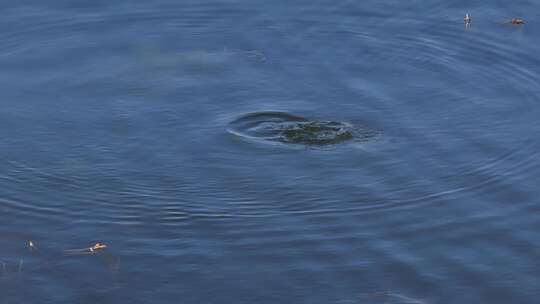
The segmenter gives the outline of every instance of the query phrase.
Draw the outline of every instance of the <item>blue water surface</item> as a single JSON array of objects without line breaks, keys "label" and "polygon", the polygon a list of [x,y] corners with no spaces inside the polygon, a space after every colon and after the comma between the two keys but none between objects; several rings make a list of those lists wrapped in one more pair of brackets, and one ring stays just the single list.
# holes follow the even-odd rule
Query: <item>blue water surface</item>
[{"label": "blue water surface", "polygon": [[[155,1],[3,1],[0,9],[0,303],[490,303],[538,303],[540,295],[540,188],[540,120],[540,1],[337,1],[159,0]],[[320,145],[274,140],[275,120],[338,121],[356,128],[355,139]],[[98,252],[84,251],[98,241],[109,246]],[[511,18],[523,18],[528,22],[518,27],[504,23]],[[471,13],[472,23],[466,28],[462,18]]]}]

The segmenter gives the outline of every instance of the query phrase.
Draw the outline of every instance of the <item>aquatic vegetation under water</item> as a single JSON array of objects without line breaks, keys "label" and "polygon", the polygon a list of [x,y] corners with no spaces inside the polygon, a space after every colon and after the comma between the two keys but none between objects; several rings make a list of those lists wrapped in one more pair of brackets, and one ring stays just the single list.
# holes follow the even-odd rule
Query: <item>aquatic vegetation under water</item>
[{"label": "aquatic vegetation under water", "polygon": [[342,142],[353,138],[352,126],[348,124],[338,122],[326,121],[310,121],[308,122],[303,122],[287,126],[281,131],[282,136],[281,138],[283,142],[305,144],[329,144]]},{"label": "aquatic vegetation under water", "polygon": [[373,139],[379,134],[376,130],[357,126],[347,122],[324,120],[313,120],[283,112],[258,112],[245,115],[230,123],[229,131],[234,134],[244,138],[249,138],[269,142],[279,142],[289,144],[312,145],[329,145],[343,143],[348,141],[363,142]]}]

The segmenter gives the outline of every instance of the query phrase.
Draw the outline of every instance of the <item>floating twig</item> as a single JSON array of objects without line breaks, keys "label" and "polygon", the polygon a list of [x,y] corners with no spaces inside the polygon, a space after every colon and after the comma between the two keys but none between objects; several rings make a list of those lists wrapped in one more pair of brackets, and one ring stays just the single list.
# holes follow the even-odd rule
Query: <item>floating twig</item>
[{"label": "floating twig", "polygon": [[66,253],[69,254],[92,254],[102,250],[108,247],[106,244],[98,242],[99,243],[97,243],[90,247],[78,249],[65,250]]},{"label": "floating twig", "polygon": [[100,242],[97,243],[93,246],[89,248],[91,252],[98,251],[96,250],[101,250],[107,248],[107,245],[102,243],[98,243]]}]

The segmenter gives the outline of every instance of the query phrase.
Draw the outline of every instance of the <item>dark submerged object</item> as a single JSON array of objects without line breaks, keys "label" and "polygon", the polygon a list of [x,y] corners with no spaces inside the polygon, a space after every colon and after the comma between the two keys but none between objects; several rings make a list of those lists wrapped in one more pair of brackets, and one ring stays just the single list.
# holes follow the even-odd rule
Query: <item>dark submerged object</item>
[{"label": "dark submerged object", "polygon": [[337,144],[349,141],[366,141],[375,137],[377,133],[373,130],[369,129],[361,129],[345,122],[321,120],[310,120],[303,117],[281,112],[258,112],[245,115],[232,122],[229,128],[230,132],[239,136],[247,138],[291,144],[316,145],[326,145]]},{"label": "dark submerged object", "polygon": [[311,121],[307,122],[302,122],[288,126],[281,130],[282,137],[282,141],[289,143],[310,144],[320,145],[337,143],[352,139],[353,138],[352,127],[351,125],[345,123],[329,121]]}]

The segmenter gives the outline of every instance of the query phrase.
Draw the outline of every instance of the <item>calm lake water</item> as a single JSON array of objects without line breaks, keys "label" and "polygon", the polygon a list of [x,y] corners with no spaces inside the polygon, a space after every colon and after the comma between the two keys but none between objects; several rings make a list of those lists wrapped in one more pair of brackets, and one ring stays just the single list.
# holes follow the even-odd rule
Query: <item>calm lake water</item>
[{"label": "calm lake water", "polygon": [[[156,1],[28,1],[1,4],[0,40],[0,303],[524,303],[540,302],[540,188],[540,85],[539,1],[361,1]],[[333,125],[347,133],[335,141],[312,143],[292,133],[312,122]],[[99,241],[109,247],[93,255],[69,250],[88,248]],[[521,27],[503,23],[514,16],[529,21]],[[469,12],[474,20],[467,29],[462,18]]]}]

